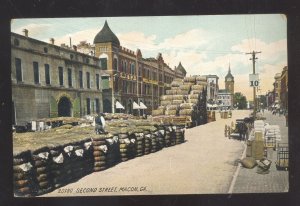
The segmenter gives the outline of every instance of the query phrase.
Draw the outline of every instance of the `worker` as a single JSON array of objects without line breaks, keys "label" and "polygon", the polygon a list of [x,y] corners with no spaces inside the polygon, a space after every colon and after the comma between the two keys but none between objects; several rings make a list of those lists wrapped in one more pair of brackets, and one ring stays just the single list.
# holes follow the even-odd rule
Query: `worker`
[{"label": "worker", "polygon": [[105,122],[104,115],[105,114],[101,113],[95,117],[95,130],[96,134],[106,133],[105,132]]}]

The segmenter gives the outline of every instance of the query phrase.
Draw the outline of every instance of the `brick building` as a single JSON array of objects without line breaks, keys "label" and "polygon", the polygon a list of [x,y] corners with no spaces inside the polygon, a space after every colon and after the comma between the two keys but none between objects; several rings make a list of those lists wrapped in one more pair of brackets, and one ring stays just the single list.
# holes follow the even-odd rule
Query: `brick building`
[{"label": "brick building", "polygon": [[15,33],[11,33],[11,70],[13,113],[13,124],[23,125],[32,120],[43,118],[62,116],[67,116],[80,117],[91,114],[101,112],[115,112],[115,102],[118,101],[125,107],[125,113],[133,113],[132,102],[142,102],[146,105],[149,112],[159,105],[159,96],[164,94],[165,88],[171,83],[174,78],[182,78],[187,74],[181,64],[173,70],[165,63],[161,54],[159,53],[156,58],[143,58],[141,51],[138,49],[134,52],[121,46],[118,39],[105,22],[104,26],[94,39],[94,45],[87,44],[86,42],[82,42],[77,46],[68,46],[64,44],[57,46],[54,39],[50,39],[50,43],[43,42],[29,37],[26,28],[23,36]]},{"label": "brick building", "polygon": [[287,110],[288,108],[288,68],[286,65],[283,69],[282,73],[281,74],[281,78],[280,87],[281,85],[280,94],[281,108]]},{"label": "brick building", "polygon": [[181,63],[173,70],[165,63],[161,53],[158,53],[157,58],[143,58],[141,50],[137,48],[136,52],[121,46],[118,38],[111,30],[106,21],[104,26],[94,39],[95,49],[95,56],[100,59],[100,63],[101,67],[105,73],[102,77],[103,86],[103,108],[104,112],[115,112],[115,106],[116,102],[120,102],[125,108],[126,113],[133,113],[133,102],[139,103],[142,102],[147,108],[146,112],[149,113],[159,105],[159,97],[165,93],[165,90],[173,80],[175,78],[184,78],[186,72]]}]

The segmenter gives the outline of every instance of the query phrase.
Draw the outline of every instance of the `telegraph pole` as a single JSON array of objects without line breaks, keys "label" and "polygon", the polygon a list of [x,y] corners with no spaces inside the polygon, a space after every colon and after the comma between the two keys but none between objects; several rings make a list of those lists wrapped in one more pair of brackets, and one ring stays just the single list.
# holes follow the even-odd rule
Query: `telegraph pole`
[{"label": "telegraph pole", "polygon": [[[251,56],[253,57],[248,60],[252,60],[253,68],[253,74],[255,74],[255,62],[257,58],[256,58],[256,54],[261,53],[261,51],[257,52],[255,51],[253,51],[249,53],[245,53],[248,54],[253,55]],[[254,114],[254,118],[256,118],[257,105],[256,100],[256,89],[257,88],[253,87],[253,96],[254,108],[253,112]]]}]

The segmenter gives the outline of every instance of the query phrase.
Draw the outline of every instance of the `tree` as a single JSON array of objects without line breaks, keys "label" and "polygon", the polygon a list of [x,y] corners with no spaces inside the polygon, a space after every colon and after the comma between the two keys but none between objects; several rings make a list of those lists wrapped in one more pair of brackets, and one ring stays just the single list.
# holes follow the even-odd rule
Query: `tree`
[{"label": "tree", "polygon": [[236,92],[234,95],[233,100],[235,109],[237,107],[239,109],[246,109],[247,107],[247,100],[245,96],[240,92]]}]

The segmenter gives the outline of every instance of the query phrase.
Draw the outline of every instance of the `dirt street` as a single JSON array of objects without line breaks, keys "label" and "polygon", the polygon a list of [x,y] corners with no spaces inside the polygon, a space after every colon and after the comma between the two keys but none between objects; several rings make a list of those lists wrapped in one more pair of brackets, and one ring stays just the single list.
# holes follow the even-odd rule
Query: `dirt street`
[{"label": "dirt street", "polygon": [[235,160],[241,157],[244,147],[240,141],[234,140],[230,140],[224,136],[224,128],[225,124],[229,124],[237,118],[243,118],[249,115],[249,111],[233,111],[233,117],[228,119],[220,119],[220,114],[216,112],[217,121],[186,130],[186,142],[182,144],[167,148],[157,152],[120,163],[117,165],[104,171],[96,172],[84,177],[78,181],[56,190],[43,196],[89,196],[112,195],[135,195],[168,194],[198,194],[221,193],[227,193],[234,174],[237,167],[234,164]]}]

